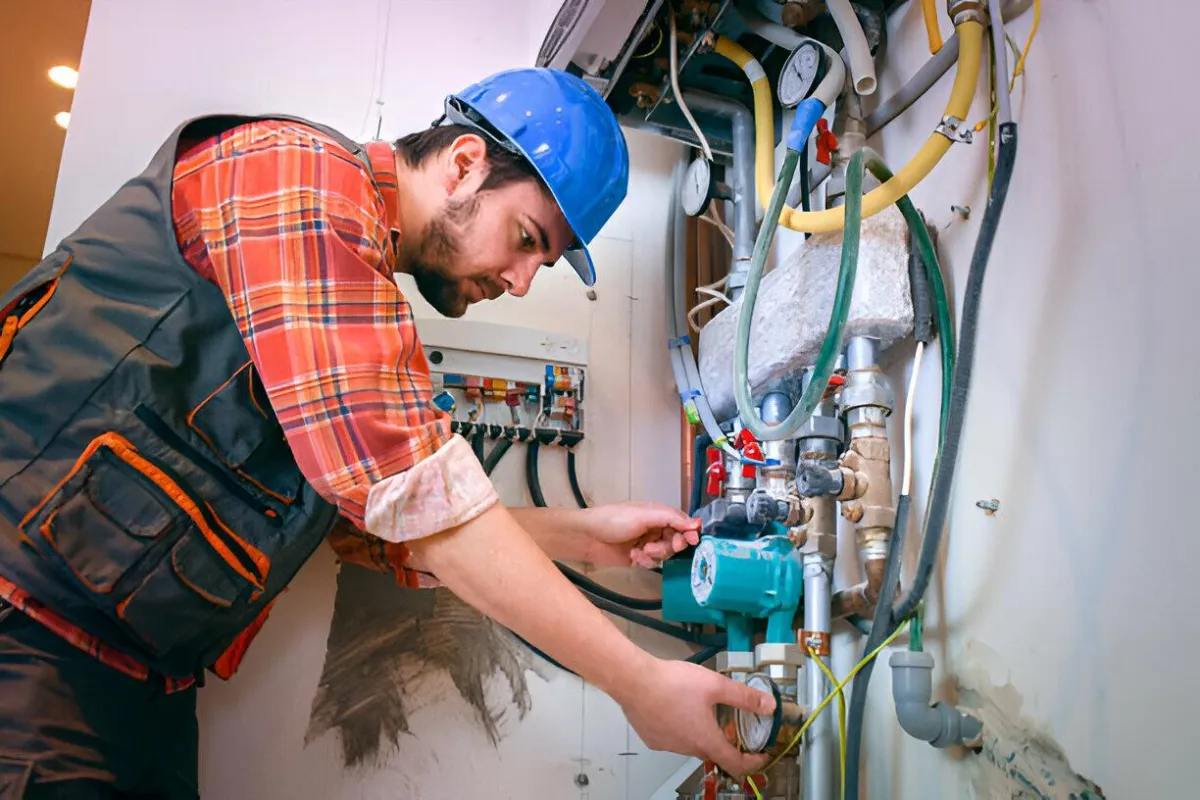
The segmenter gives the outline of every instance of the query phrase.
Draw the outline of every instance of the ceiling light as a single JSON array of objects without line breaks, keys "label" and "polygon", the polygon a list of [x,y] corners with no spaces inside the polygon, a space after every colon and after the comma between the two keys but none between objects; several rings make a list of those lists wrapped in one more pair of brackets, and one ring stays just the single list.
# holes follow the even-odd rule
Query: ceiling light
[{"label": "ceiling light", "polygon": [[70,113],[63,111],[64,112],[59,112],[55,115],[54,119],[58,126],[64,129],[67,129],[70,121]]},{"label": "ceiling light", "polygon": [[77,70],[69,66],[63,65],[59,65],[51,68],[48,72],[49,77],[51,81],[60,86],[67,89],[73,89],[77,86],[78,74]]}]

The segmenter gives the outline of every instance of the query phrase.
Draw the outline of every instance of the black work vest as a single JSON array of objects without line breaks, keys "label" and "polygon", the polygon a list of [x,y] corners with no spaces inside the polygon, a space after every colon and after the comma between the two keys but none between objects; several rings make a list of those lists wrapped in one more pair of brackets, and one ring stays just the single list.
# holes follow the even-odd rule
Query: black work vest
[{"label": "black work vest", "polygon": [[[171,210],[172,174],[180,135],[211,135],[254,118],[202,117],[179,126],[140,175],[128,182],[0,300],[0,330],[14,335],[0,365],[0,574],[70,621],[164,675],[183,678],[210,666],[289,582],[329,532],[337,518],[336,507],[319,497],[301,474],[220,289],[194,271],[178,252]],[[339,141],[371,169],[365,149],[335,132],[313,125]]]}]

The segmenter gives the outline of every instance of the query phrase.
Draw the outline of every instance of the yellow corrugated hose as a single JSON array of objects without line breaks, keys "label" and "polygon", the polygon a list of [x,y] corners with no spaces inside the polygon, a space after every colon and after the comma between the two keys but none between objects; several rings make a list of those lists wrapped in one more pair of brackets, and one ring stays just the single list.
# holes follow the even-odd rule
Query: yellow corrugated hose
[{"label": "yellow corrugated hose", "polygon": [[[738,65],[748,75],[754,95],[756,135],[756,186],[762,207],[768,207],[774,184],[774,129],[770,87],[762,68],[749,52],[725,37],[718,37],[714,50]],[[924,179],[950,148],[951,140],[934,131],[912,159],[896,172],[895,176],[863,197],[862,217],[866,219],[893,204]],[[944,115],[966,121],[974,95],[981,66],[984,25],[970,20],[955,27],[960,45],[955,77]],[[821,211],[805,212],[785,206],[778,223],[795,231],[819,233],[841,230],[844,224],[844,206]]]}]

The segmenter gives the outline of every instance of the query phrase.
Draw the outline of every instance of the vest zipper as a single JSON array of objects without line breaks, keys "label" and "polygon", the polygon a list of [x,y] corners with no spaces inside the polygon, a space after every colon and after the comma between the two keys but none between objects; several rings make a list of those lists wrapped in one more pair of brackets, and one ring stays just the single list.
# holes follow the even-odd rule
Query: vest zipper
[{"label": "vest zipper", "polygon": [[144,405],[140,405],[135,408],[135,415],[167,444],[185,456],[196,466],[222,485],[225,489],[262,515],[270,522],[277,524],[278,518],[267,505],[253,495],[236,480],[222,469],[214,464]]}]

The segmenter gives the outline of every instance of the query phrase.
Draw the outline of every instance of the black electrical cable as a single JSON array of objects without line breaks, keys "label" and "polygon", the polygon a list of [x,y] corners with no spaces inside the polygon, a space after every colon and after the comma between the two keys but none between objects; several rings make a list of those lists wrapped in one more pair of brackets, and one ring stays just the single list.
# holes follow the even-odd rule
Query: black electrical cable
[{"label": "black electrical cable", "polygon": [[[942,444],[935,466],[921,550],[913,582],[907,593],[890,608],[886,608],[882,596],[876,610],[876,619],[863,651],[869,653],[917,609],[931,580],[943,536],[970,386],[984,279],[1014,169],[1018,140],[1017,123],[1006,122],[999,125],[999,144],[995,174],[974,251],[968,275],[959,334],[959,346],[953,378],[950,411]],[[871,672],[869,663],[855,679],[852,690],[847,732],[845,800],[858,800],[861,742],[867,690]],[[894,544],[889,554],[889,562],[899,550]],[[891,584],[884,582],[884,591],[890,591]]]},{"label": "black electrical cable", "polygon": [[571,489],[577,504],[582,509],[587,509],[589,506],[584,496],[578,479],[576,467],[576,455],[574,449],[570,448],[567,452],[567,469],[568,477]]},{"label": "black electrical cable", "polygon": [[589,578],[585,575],[563,564],[556,562],[559,569],[573,584],[591,594],[608,600],[633,610],[650,611],[662,609],[662,601],[658,600],[634,598],[616,592]]},{"label": "black electrical cable", "polygon": [[[552,665],[574,676],[579,677],[577,673],[562,664],[514,632],[509,631],[515,638],[532,652]],[[715,645],[699,650],[682,660],[690,663],[700,665],[708,661],[726,649],[725,645]]]},{"label": "black electrical cable", "polygon": [[903,598],[893,608],[892,617],[895,622],[904,620],[916,610],[930,582],[936,563],[946,519],[970,386],[984,279],[1014,169],[1018,140],[1017,123],[1007,122],[999,125],[999,143],[995,176],[981,225],[967,279],[959,338],[958,356],[952,385],[951,414],[940,456],[942,463],[935,471],[927,515],[925,534],[912,586]]},{"label": "black electrical cable", "polygon": [[[629,621],[686,641],[698,641],[693,635],[677,626],[635,612],[639,610],[661,610],[661,602],[629,597],[604,587],[565,565],[555,562],[564,575],[593,600],[597,606]],[[538,453],[541,447],[535,439],[527,444],[526,477],[530,493],[536,507],[548,507],[541,488]]]},{"label": "black electrical cable", "polygon": [[717,646],[715,645],[699,651],[689,656],[684,660],[690,663],[697,664],[703,664],[726,649],[726,645]]},{"label": "black electrical cable", "polygon": [[695,515],[704,502],[705,496],[705,480],[707,467],[706,460],[706,452],[712,441],[710,436],[705,432],[701,432],[694,437],[693,448],[693,469],[690,501],[689,516]]},{"label": "black electrical cable", "polygon": [[585,590],[581,590],[593,603],[598,608],[628,621],[682,641],[708,646],[715,646],[724,642],[724,636],[710,636],[693,632],[668,622],[628,609],[620,603],[610,601],[598,596],[590,594]]},{"label": "black electrical cable", "polygon": [[[809,151],[807,141],[801,151],[800,160],[800,181],[801,203],[802,211],[807,212],[811,211],[811,193],[808,152]],[[805,231],[804,236],[806,241],[812,236],[811,232]]]},{"label": "black electrical cable", "polygon": [[483,425],[479,424],[472,438],[471,443],[472,448],[478,460],[483,463],[485,459],[484,452],[484,448],[486,431]]},{"label": "black electrical cable", "polygon": [[[903,550],[907,532],[911,496],[901,494],[898,499],[895,526],[887,558],[879,596],[862,651],[864,655],[873,652],[895,628],[891,623],[891,604],[900,576]],[[852,683],[846,742],[846,779],[844,783],[846,798],[856,797],[858,791],[858,769],[862,740],[861,735],[867,696],[867,689],[876,661],[872,658],[861,669]]]},{"label": "black electrical cable", "polygon": [[548,507],[541,488],[538,461],[540,445],[536,439],[531,438],[527,445],[526,456],[526,482],[534,505],[543,508]]},{"label": "black electrical cable", "polygon": [[486,456],[482,463],[486,474],[490,476],[500,461],[512,446],[513,442],[509,439],[501,439]]}]

